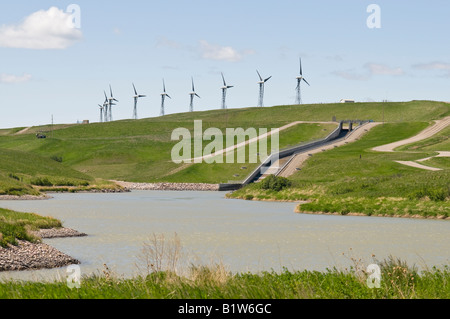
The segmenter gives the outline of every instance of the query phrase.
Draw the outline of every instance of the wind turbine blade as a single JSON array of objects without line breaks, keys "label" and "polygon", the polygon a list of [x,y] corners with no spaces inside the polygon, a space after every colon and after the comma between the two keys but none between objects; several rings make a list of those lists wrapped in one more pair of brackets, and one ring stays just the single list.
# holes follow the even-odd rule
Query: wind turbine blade
[{"label": "wind turbine blade", "polygon": [[235,87],[233,86],[227,86],[227,89]]},{"label": "wind turbine blade", "polygon": [[300,59],[300,75],[303,76],[302,67],[301,57]]},{"label": "wind turbine blade", "polygon": [[113,94],[111,84],[110,86],[110,92],[112,98],[113,96]]},{"label": "wind turbine blade", "polygon": [[270,77],[264,80],[264,82],[265,82],[269,81],[272,77],[271,75]]},{"label": "wind turbine blade", "polygon": [[197,94],[194,95],[197,96],[198,98],[202,98]]},{"label": "wind turbine blade", "polygon": [[307,80],[303,78],[303,79],[308,85],[309,87],[310,85],[307,81]]},{"label": "wind turbine blade", "polygon": [[227,86],[226,83],[223,73],[221,73],[222,75],[223,81],[225,88]]},{"label": "wind turbine blade", "polygon": [[163,91],[165,94],[166,91],[164,78],[163,80]]},{"label": "wind turbine blade", "polygon": [[258,70],[257,69],[257,73],[260,79],[260,81],[264,81],[263,80]]},{"label": "wind turbine blade", "polygon": [[106,92],[107,91],[104,91],[105,98],[105,102],[109,101],[108,100],[108,98]]},{"label": "wind turbine blade", "polygon": [[135,95],[139,95],[138,94],[135,87],[134,83],[133,82],[133,86],[135,94]]},{"label": "wind turbine blade", "polygon": [[192,92],[195,92],[194,82],[193,78],[191,78],[192,82]]},{"label": "wind turbine blade", "polygon": [[167,97],[171,99],[172,99],[167,93],[166,95]]}]

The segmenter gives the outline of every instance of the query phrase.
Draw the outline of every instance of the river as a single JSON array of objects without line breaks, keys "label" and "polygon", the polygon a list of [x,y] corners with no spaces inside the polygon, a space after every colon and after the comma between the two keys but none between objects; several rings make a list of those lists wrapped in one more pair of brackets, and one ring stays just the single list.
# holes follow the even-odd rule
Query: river
[{"label": "river", "polygon": [[[154,235],[164,235],[168,242],[177,234],[184,252],[184,262],[209,265],[220,262],[231,272],[281,271],[285,268],[292,270],[314,270],[323,271],[329,268],[345,269],[360,262],[367,265],[374,262],[373,255],[380,261],[393,255],[420,269],[449,265],[450,240],[450,222],[443,220],[428,220],[395,218],[294,214],[295,203],[263,202],[226,199],[223,192],[134,191],[129,193],[107,194],[86,193],[78,194],[53,194],[53,199],[41,201],[1,201],[0,207],[23,212],[32,212],[40,215],[54,217],[62,221],[64,226],[86,233],[88,237],[74,238],[49,239],[44,242],[79,260],[83,275],[102,273],[105,263],[116,276],[129,277],[139,274],[146,265],[141,259],[144,243],[150,243]],[[0,279],[52,280],[63,278],[65,269],[0,273]]]}]

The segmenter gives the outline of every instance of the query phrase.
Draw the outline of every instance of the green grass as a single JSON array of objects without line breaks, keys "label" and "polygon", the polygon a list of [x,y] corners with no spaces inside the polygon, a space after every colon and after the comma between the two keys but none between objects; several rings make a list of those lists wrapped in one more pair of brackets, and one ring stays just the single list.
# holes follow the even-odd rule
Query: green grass
[{"label": "green grass", "polygon": [[339,148],[315,155],[304,164],[301,171],[290,177],[293,185],[290,189],[286,189],[279,192],[262,190],[258,185],[253,185],[232,193],[229,197],[240,198],[287,200],[309,200],[309,203],[301,204],[298,210],[304,212],[337,213],[344,215],[351,213],[359,213],[367,215],[388,216],[410,216],[419,215],[425,217],[450,217],[450,170],[435,172],[426,171],[401,165],[394,161],[401,160],[415,160],[435,154],[429,151],[382,153],[372,151],[373,147],[410,137],[423,130],[429,123],[415,122],[413,123],[393,123],[376,127],[358,141]]},{"label": "green grass", "polygon": [[[203,130],[212,127],[219,128],[223,132],[229,128],[278,128],[294,121],[331,121],[334,116],[337,120],[352,119],[359,119],[400,123],[426,122],[446,116],[450,114],[450,105],[442,102],[424,101],[381,103],[326,104],[235,109],[176,114],[134,121],[129,120],[83,125],[61,125],[33,127],[23,134],[16,135],[22,128],[0,130],[0,174],[8,176],[13,175],[20,178],[15,181],[6,179],[0,183],[0,193],[28,194],[34,192],[30,187],[32,180],[47,178],[52,185],[67,186],[88,183],[92,184],[96,180],[120,180],[136,182],[179,182],[218,183],[243,180],[256,165],[250,163],[177,165],[171,161],[171,150],[178,141],[171,141],[171,134],[174,129],[184,127],[193,132],[194,120],[203,120]],[[289,129],[281,133],[280,140],[281,148],[324,137],[332,130],[332,125],[303,124]],[[403,135],[398,132],[389,132],[392,141],[400,139]],[[48,139],[35,139],[36,132],[46,132]],[[328,172],[318,171],[323,175]],[[204,140],[203,146],[209,144]]]},{"label": "green grass", "polygon": [[190,275],[181,277],[171,272],[164,271],[130,279],[121,279],[113,275],[106,269],[103,275],[82,278],[79,289],[70,289],[65,281],[49,283],[22,282],[16,281],[0,282],[0,299],[7,299],[196,299],[229,299],[238,300],[254,299],[258,300],[291,299],[448,299],[450,295],[450,268],[439,269],[435,268],[419,273],[414,267],[410,267],[401,261],[392,258],[381,263],[381,279],[380,288],[369,288],[367,284],[367,275],[363,269],[353,268],[349,270],[339,270],[334,268],[324,272],[312,271],[300,271],[264,272],[256,274],[246,273],[231,274],[220,267],[191,267]]},{"label": "green grass", "polygon": [[[163,122],[159,119],[136,121],[123,121],[108,123],[76,126],[54,131],[54,137],[43,140],[36,140],[32,134],[0,138],[0,147],[8,148],[12,151],[31,153],[41,157],[62,159],[62,163],[58,163],[57,167],[75,170],[86,179],[90,177],[138,182],[157,182],[162,181],[218,183],[234,179],[234,175],[241,175],[243,165],[249,170],[257,166],[235,164],[195,165],[172,175],[180,166],[171,161],[171,150],[178,141],[171,141],[171,134],[174,129],[180,127],[185,127],[193,131],[193,122]],[[301,124],[280,133],[280,147],[286,147],[314,139],[322,138],[329,134],[336,126],[332,124]],[[225,132],[225,128],[222,122],[203,122],[204,129],[216,126]],[[241,122],[236,126],[247,128],[248,123]],[[266,125],[269,129],[278,127],[278,123]],[[14,167],[5,167],[5,171],[13,171]],[[61,176],[69,177],[69,172],[63,172]],[[204,141],[203,146],[207,146],[209,142]]]},{"label": "green grass", "polygon": [[0,247],[6,247],[8,244],[17,245],[17,240],[22,240],[32,242],[38,241],[38,238],[34,237],[30,232],[42,229],[58,228],[62,227],[61,222],[53,218],[40,216],[36,214],[28,213],[22,213],[0,208]]},{"label": "green grass", "polygon": [[428,151],[450,151],[450,127],[448,127],[443,130],[431,138],[421,141],[407,145],[398,148],[399,151],[421,151],[419,150]]}]

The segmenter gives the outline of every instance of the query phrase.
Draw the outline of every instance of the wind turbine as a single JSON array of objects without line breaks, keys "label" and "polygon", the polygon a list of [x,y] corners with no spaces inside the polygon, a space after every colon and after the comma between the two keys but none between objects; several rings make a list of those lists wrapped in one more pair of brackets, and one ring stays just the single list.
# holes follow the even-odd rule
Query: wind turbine
[{"label": "wind turbine", "polygon": [[104,116],[104,122],[108,122],[108,114],[109,100],[107,96],[106,91],[104,91],[105,99],[104,104],[103,102]]},{"label": "wind turbine", "polygon": [[99,104],[98,104],[100,111],[100,123],[104,122],[103,121],[103,118],[104,104],[103,105]]},{"label": "wind turbine", "polygon": [[161,95],[162,100],[161,103],[161,116],[164,116],[165,114],[165,110],[164,106],[165,102],[165,98],[167,97],[171,99],[171,98],[166,92],[165,82],[163,78],[163,93]]},{"label": "wind turbine", "polygon": [[111,97],[107,100],[109,100],[109,121],[112,121],[113,117],[112,119],[112,106],[115,105],[117,104],[113,103],[115,100],[115,102],[119,102],[118,100],[114,98],[113,93],[111,86],[110,84],[110,91]]},{"label": "wind turbine", "polygon": [[134,100],[134,104],[133,119],[137,120],[138,116],[137,115],[137,107],[138,99],[144,97],[146,97],[146,95],[140,95],[138,94],[134,84],[133,82],[134,93],[135,92]]},{"label": "wind turbine", "polygon": [[200,98],[200,96],[195,92],[194,81],[192,77],[192,91],[193,92],[189,93],[190,97],[190,112],[193,112],[194,110],[194,98],[196,97]]},{"label": "wind turbine", "polygon": [[300,59],[300,76],[297,77],[297,83],[298,83],[296,88],[297,94],[296,100],[296,104],[302,104],[301,91],[301,85],[302,81],[303,81],[308,84],[309,87],[310,85],[307,81],[303,76],[302,66],[301,57]]},{"label": "wind turbine", "polygon": [[222,109],[226,109],[227,108],[226,104],[226,100],[227,90],[234,87],[235,86],[228,86],[226,83],[223,73],[222,72],[222,77],[224,86],[220,89],[222,89]]},{"label": "wind turbine", "polygon": [[263,102],[264,98],[264,93],[265,83],[271,79],[273,77],[271,76],[263,81],[263,79],[260,74],[258,70],[257,71],[258,75],[260,79],[260,83],[259,81],[258,83],[260,87],[259,99],[258,106],[258,107],[262,107],[264,106]]}]

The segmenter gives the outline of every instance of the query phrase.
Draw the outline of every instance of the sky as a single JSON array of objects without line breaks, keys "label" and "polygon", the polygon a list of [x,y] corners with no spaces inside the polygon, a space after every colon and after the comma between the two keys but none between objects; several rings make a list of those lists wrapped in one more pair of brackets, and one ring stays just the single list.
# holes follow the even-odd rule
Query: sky
[{"label": "sky", "polygon": [[227,108],[257,107],[259,92],[257,69],[264,78],[272,77],[265,85],[264,107],[294,104],[301,57],[304,76],[310,85],[302,84],[302,103],[333,103],[345,99],[353,99],[359,102],[427,100],[450,101],[450,42],[448,36],[450,29],[450,2],[446,0],[412,1],[402,0],[322,0],[318,1],[290,0],[267,1],[239,0],[218,1],[208,0],[191,0],[65,1],[19,0],[0,2],[0,128],[23,127],[51,124],[74,123],[85,120],[96,123],[101,119],[98,105],[104,102],[104,90],[109,94],[109,84],[118,102],[113,111],[113,120],[130,119],[133,114],[133,82],[139,94],[148,95],[138,102],[138,118],[159,117],[163,78],[168,94],[173,98],[166,101],[165,114],[188,112],[192,77],[200,99],[195,100],[194,110],[201,111],[221,108],[222,71],[228,84],[234,86],[227,94]]}]

